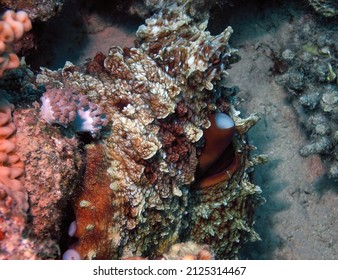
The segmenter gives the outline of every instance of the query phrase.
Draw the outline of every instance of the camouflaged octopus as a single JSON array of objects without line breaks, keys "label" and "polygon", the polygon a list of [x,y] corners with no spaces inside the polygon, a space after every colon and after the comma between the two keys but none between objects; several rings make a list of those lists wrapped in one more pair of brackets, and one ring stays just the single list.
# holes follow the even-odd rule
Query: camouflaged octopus
[{"label": "camouflaged octopus", "polygon": [[[245,139],[245,132],[259,120],[256,114],[242,120],[231,103],[229,95],[220,85],[227,75],[225,71],[238,57],[235,50],[227,44],[232,31],[231,26],[215,37],[206,30],[207,22],[197,22],[188,15],[188,5],[174,4],[149,18],[138,30],[135,48],[112,47],[106,57],[100,54],[95,67],[88,67],[84,70],[67,62],[63,69],[55,71],[43,69],[36,82],[55,88],[71,87],[77,93],[87,95],[90,100],[102,107],[109,121],[108,129],[102,132],[102,139],[86,146],[86,169],[81,190],[75,200],[76,229],[74,235],[78,240],[70,246],[83,259],[114,259],[136,257],[158,258],[166,254],[174,244],[185,242],[206,245],[217,259],[234,258],[245,241],[259,238],[252,227],[254,208],[262,201],[260,188],[249,182],[248,172],[260,159],[247,159],[250,148]],[[230,136],[224,136],[228,143],[223,150],[217,146],[218,132],[212,132],[213,120],[218,113],[230,115],[235,124]],[[217,156],[203,168],[202,156],[208,144],[208,151]]]}]

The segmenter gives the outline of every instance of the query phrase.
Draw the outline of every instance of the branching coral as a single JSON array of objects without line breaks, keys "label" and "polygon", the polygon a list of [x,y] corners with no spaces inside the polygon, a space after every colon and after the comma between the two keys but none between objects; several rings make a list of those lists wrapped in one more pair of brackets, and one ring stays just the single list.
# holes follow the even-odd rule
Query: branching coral
[{"label": "branching coral", "polygon": [[20,65],[19,57],[13,52],[12,47],[12,43],[17,40],[21,38],[25,32],[29,31],[32,27],[31,22],[26,12],[22,11],[15,12],[11,10],[9,10],[4,13],[0,22],[0,77],[3,76],[4,70],[16,68]]}]

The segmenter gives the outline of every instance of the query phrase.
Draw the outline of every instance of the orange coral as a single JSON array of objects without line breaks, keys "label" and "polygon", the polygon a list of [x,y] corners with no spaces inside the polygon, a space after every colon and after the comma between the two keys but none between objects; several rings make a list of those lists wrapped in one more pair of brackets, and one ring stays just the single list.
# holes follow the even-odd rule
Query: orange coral
[{"label": "orange coral", "polygon": [[16,142],[15,133],[16,129],[14,124],[12,121],[12,115],[13,105],[9,103],[6,99],[0,96],[0,240],[1,238],[0,247],[0,258],[6,258],[12,255],[12,249],[16,247],[8,246],[8,244],[13,244],[21,238],[25,226],[26,218],[26,212],[28,209],[27,194],[23,184],[24,174],[24,166],[18,155],[16,153]]},{"label": "orange coral", "polygon": [[11,212],[11,209],[17,209],[21,217],[21,212],[25,213],[28,208],[27,195],[23,184],[24,176],[24,164],[16,153],[16,142],[15,133],[16,129],[14,124],[12,121],[12,115],[13,105],[9,103],[6,99],[0,97],[0,188],[1,194],[0,213],[7,214]]},{"label": "orange coral", "polygon": [[4,13],[0,22],[0,77],[2,76],[5,70],[10,69],[17,68],[20,64],[19,58],[12,50],[12,44],[15,40],[19,40],[23,35],[27,31],[31,30],[32,26],[31,22],[26,12],[22,11],[15,12],[11,10],[9,10]]}]

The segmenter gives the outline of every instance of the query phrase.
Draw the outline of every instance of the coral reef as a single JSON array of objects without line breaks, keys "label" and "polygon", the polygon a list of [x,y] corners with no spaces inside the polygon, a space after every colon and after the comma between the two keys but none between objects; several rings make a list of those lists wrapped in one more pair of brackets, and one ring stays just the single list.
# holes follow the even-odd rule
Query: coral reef
[{"label": "coral reef", "polygon": [[1,0],[0,3],[4,8],[16,10],[23,10],[27,12],[31,20],[46,21],[60,12],[63,6],[64,0],[43,0],[45,1],[37,0],[29,0],[31,1],[23,0]]},{"label": "coral reef", "polygon": [[[46,123],[40,121],[39,112],[39,107],[24,109],[18,109],[12,112],[14,106],[7,101],[1,95],[0,118],[1,149],[0,184],[0,252],[0,259],[35,259],[56,258],[60,256],[59,244],[62,234],[60,227],[64,218],[66,208],[75,189],[81,167],[82,161],[78,148],[79,145],[75,137],[69,139],[61,135],[58,128],[48,127]],[[24,170],[26,175],[24,179]]]},{"label": "coral reef", "polygon": [[[236,51],[227,44],[232,31],[231,26],[215,37],[206,30],[207,24],[206,15],[192,16],[194,5],[191,0],[182,4],[173,4],[164,8],[145,22],[137,31],[137,40],[134,48],[112,47],[107,55],[99,54],[85,65],[76,66],[68,62],[63,68],[55,71],[43,67],[37,77],[21,68],[1,82],[6,84],[6,93],[15,101],[22,90],[21,102],[25,101],[25,106],[16,110],[14,116],[19,138],[17,152],[25,164],[26,172],[25,190],[29,195],[30,206],[28,222],[23,221],[18,234],[19,240],[24,238],[24,228],[28,233],[25,243],[33,253],[26,258],[60,258],[58,245],[62,237],[61,223],[69,221],[70,245],[63,255],[63,259],[121,259],[136,258],[213,259],[236,258],[239,250],[246,241],[259,239],[253,228],[254,209],[263,201],[259,187],[249,183],[249,173],[254,165],[264,162],[264,157],[248,158],[251,147],[246,140],[246,131],[260,119],[254,114],[245,119],[240,118],[229,89],[224,87],[228,67],[239,59]],[[97,139],[76,134],[78,126],[88,131]],[[75,217],[66,217],[68,204],[71,202]],[[93,123],[84,121],[88,118],[99,122],[98,130],[92,130]],[[9,257],[17,258],[16,254],[8,252]]]},{"label": "coral reef", "polygon": [[[172,5],[150,18],[138,30],[136,48],[126,49],[112,47],[104,61],[104,67],[93,76],[80,72],[79,68],[69,63],[56,72],[44,68],[36,81],[50,87],[64,88],[66,84],[78,93],[87,95],[88,99],[102,107],[107,116],[112,131],[104,135],[101,144],[86,145],[86,169],[82,191],[75,200],[76,230],[74,235],[79,241],[70,246],[84,259],[106,259],[138,256],[154,258],[164,254],[174,243],[185,241],[193,241],[200,244],[208,244],[217,258],[235,258],[242,243],[258,237],[252,228],[254,207],[261,202],[260,189],[249,183],[247,172],[253,164],[248,158],[249,147],[245,140],[245,132],[259,119],[254,115],[244,120],[240,119],[230,102],[227,92],[217,85],[217,81],[224,79],[226,74],[225,69],[237,59],[236,51],[229,47],[228,42],[232,29],[228,28],[221,34],[212,37],[206,30],[207,22],[198,22],[186,14],[190,4]],[[215,169],[211,162],[206,175],[196,173],[199,155],[203,153],[202,148],[204,144],[203,133],[211,124],[209,117],[218,112],[223,112],[232,116],[236,126],[236,136],[231,133],[229,147],[215,163],[219,169]],[[228,175],[218,177],[202,189],[196,178],[200,181],[206,177],[212,177],[215,172]],[[218,166],[224,160],[224,165]]]},{"label": "coral reef", "polygon": [[332,17],[338,15],[338,2],[335,0],[308,0],[309,4],[313,7],[315,11],[319,13],[325,17]]},{"label": "coral reef", "polygon": [[29,215],[31,219],[29,226],[31,234],[37,239],[45,240],[49,239],[53,241],[56,249],[62,233],[60,228],[65,215],[65,210],[76,189],[80,183],[79,175],[82,169],[82,159],[79,142],[77,138],[65,131],[63,136],[58,127],[51,126],[42,120],[39,113],[40,109],[36,102],[34,107],[30,108],[17,109],[14,114],[14,120],[17,126],[17,137],[19,144],[17,148],[17,152],[25,165],[26,174],[25,187],[28,193],[30,202],[30,210]]},{"label": "coral reef", "polygon": [[[181,0],[165,0],[167,1],[161,0],[134,0],[129,2],[121,1],[118,5],[119,10],[126,10],[132,15],[136,14],[142,18],[146,18],[150,16],[154,13],[159,12],[164,6],[173,4],[177,3],[182,5],[187,1]],[[186,12],[190,16],[197,20],[204,20],[208,19],[209,13],[210,8],[215,5],[219,1],[213,0],[207,2],[202,0],[198,0],[189,3],[189,6]],[[228,2],[226,1],[220,1],[223,2]]]},{"label": "coral reef", "polygon": [[[16,141],[15,134],[16,128],[12,120],[12,115],[13,105],[1,96],[0,103],[0,126],[1,124],[0,133],[0,155],[1,161],[0,172],[1,194],[1,198],[4,204],[4,206],[8,207],[9,212],[11,208],[15,209],[18,216],[18,218],[25,218],[25,213],[28,209],[27,194],[23,184],[24,176],[24,164],[20,159],[16,152]],[[5,209],[1,212],[5,214],[6,210]]]},{"label": "coral reef", "polygon": [[[35,254],[29,244],[25,245],[22,237],[26,222],[26,212],[28,209],[28,197],[23,183],[24,177],[24,166],[16,152],[15,126],[12,120],[12,111],[14,106],[7,101],[4,97],[0,96],[0,184],[0,253],[1,251],[0,259],[9,259],[34,258]],[[21,254],[25,252],[23,256]]]},{"label": "coral reef", "polygon": [[0,77],[3,76],[4,70],[10,69],[17,68],[20,64],[19,58],[13,51],[12,45],[14,41],[19,40],[23,36],[24,32],[29,31],[32,27],[31,22],[26,12],[22,11],[16,12],[9,10],[4,13],[1,19],[0,24]]},{"label": "coral reef", "polygon": [[[338,45],[337,26],[333,24],[330,29],[325,29],[321,27],[319,22],[311,21],[307,21],[306,24],[300,23],[289,43],[291,47],[281,51],[280,60],[286,67],[285,72],[276,77],[276,81],[288,90],[294,106],[308,134],[310,143],[301,148],[300,152],[302,156],[307,156],[313,154],[320,154],[327,167],[329,176],[338,179],[337,169],[338,155],[337,141],[338,101],[338,88],[337,84],[338,64]],[[312,32],[316,29],[316,33]]]}]

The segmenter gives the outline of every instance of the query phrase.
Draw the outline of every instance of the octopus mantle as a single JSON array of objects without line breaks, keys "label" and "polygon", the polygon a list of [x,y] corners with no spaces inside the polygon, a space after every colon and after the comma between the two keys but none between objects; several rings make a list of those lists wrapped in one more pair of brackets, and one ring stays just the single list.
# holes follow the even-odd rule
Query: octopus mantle
[{"label": "octopus mantle", "polygon": [[[87,65],[86,69],[67,63],[64,68],[57,71],[43,69],[37,78],[37,83],[56,88],[72,88],[74,92],[87,95],[90,100],[102,107],[109,121],[109,126],[102,134],[102,139],[86,146],[86,168],[82,187],[75,199],[74,206],[77,227],[75,233],[77,241],[69,246],[79,253],[82,259],[112,259],[139,256],[150,258],[162,256],[176,243],[192,241],[197,244],[208,245],[216,258],[235,258],[243,242],[259,238],[252,227],[254,207],[261,202],[260,189],[249,182],[247,174],[254,161],[248,159],[249,147],[245,140],[245,133],[259,119],[255,114],[244,120],[239,118],[227,90],[220,86],[227,75],[225,71],[237,58],[236,52],[227,44],[233,29],[229,27],[215,37],[205,30],[208,22],[197,22],[188,15],[188,5],[172,5],[150,18],[138,29],[136,47],[123,49],[113,46],[107,56],[99,55]],[[227,176],[209,180],[214,174],[198,174],[199,155],[203,152],[204,135],[210,125],[210,115],[221,111],[231,116],[236,124],[236,132],[231,144],[232,155],[224,154],[215,163],[215,170],[222,168],[222,161],[232,161],[234,154],[237,160],[231,173],[224,166]]]}]

